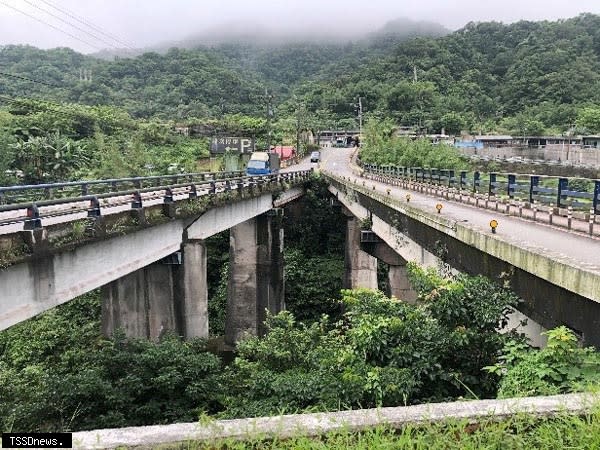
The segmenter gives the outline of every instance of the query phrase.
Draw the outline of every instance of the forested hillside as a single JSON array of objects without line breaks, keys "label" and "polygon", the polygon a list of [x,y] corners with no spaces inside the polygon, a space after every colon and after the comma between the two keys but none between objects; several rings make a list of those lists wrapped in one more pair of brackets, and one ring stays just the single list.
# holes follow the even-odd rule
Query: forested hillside
[{"label": "forested hillside", "polygon": [[[486,131],[501,130],[530,133],[549,131],[564,132],[575,124],[581,107],[600,103],[600,16],[588,14],[571,19],[552,22],[472,23],[447,36],[414,38],[397,33],[398,25],[378,34],[343,44],[307,42],[266,46],[255,44],[224,43],[210,48],[172,49],[164,54],[148,53],[136,58],[121,59],[111,62],[81,55],[66,49],[42,51],[29,47],[5,47],[0,50],[0,64],[2,71],[49,83],[45,85],[4,76],[0,77],[0,93],[13,97],[23,95],[90,104],[109,104],[123,107],[135,117],[159,117],[164,119],[213,118],[226,113],[241,113],[263,116],[265,112],[264,89],[275,94],[276,115],[292,115],[292,104],[303,103],[324,128],[356,119],[355,103],[361,95],[366,114],[391,117],[406,125],[420,125],[430,130],[459,131],[464,128]],[[79,81],[81,68],[92,70],[92,81]]]}]

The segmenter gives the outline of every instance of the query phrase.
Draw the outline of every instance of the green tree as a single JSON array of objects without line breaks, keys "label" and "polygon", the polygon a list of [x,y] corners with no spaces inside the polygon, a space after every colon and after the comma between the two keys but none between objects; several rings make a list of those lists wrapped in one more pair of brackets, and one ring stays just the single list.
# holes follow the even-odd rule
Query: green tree
[{"label": "green tree", "polygon": [[576,121],[577,125],[586,129],[591,133],[595,133],[600,132],[600,107],[590,107],[592,106],[581,109],[578,114]]}]

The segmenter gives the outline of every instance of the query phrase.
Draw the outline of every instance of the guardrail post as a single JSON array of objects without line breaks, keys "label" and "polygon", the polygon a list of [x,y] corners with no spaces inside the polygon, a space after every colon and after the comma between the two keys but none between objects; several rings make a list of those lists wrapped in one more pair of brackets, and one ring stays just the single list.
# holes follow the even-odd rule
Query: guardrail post
[{"label": "guardrail post", "polygon": [[173,219],[176,215],[176,206],[174,202],[172,189],[168,186],[165,190],[165,194],[163,198],[162,212],[166,216]]},{"label": "guardrail post", "polygon": [[195,184],[191,184],[190,186],[189,199],[193,199],[197,198],[197,188]]},{"label": "guardrail post", "polygon": [[558,182],[557,197],[557,206],[559,209],[562,205],[562,199],[566,199],[566,195],[562,193],[568,190],[568,179],[566,178],[559,178]]},{"label": "guardrail post", "polygon": [[489,179],[488,196],[495,196],[496,194],[496,186],[497,174],[495,173],[490,173],[489,175]]},{"label": "guardrail post", "polygon": [[474,193],[478,193],[479,191],[481,179],[480,181],[480,172],[476,171],[473,176],[473,191]]},{"label": "guardrail post", "polygon": [[593,231],[595,220],[595,209],[593,208],[590,209],[589,224],[589,234],[592,235],[593,235]]},{"label": "guardrail post", "polygon": [[213,181],[211,181],[210,184],[209,193],[214,194],[216,193],[216,183]]},{"label": "guardrail post", "polygon": [[171,188],[169,187],[168,186],[165,190],[165,194],[163,198],[163,202],[166,203],[173,203],[174,201],[173,196],[173,192]]},{"label": "guardrail post", "polygon": [[573,212],[572,206],[568,206],[567,211],[567,226],[568,230],[571,230],[572,226],[572,222]]},{"label": "guardrail post", "polygon": [[226,180],[225,185],[225,189],[226,191],[230,191],[231,189],[231,184],[230,180]]},{"label": "guardrail post", "polygon": [[98,198],[94,196],[90,200],[90,207],[89,207],[87,216],[90,217],[99,217],[101,216],[101,212],[100,203]]},{"label": "guardrail post", "polygon": [[600,205],[600,180],[595,180],[594,192],[593,205],[594,213],[599,215],[600,211],[599,207]]},{"label": "guardrail post", "polygon": [[511,200],[514,198],[515,187],[516,181],[516,175],[512,174],[508,174],[507,193],[507,194]]},{"label": "guardrail post", "polygon": [[421,173],[421,182],[424,183],[425,183],[425,169],[421,168],[416,169],[419,170]]},{"label": "guardrail post", "polygon": [[83,183],[81,186],[81,195],[83,196],[87,196],[89,194],[89,190],[88,185],[87,183]]},{"label": "guardrail post", "polygon": [[132,199],[131,208],[134,209],[141,209],[143,206],[142,199],[141,195],[139,191],[137,191],[132,194]]},{"label": "guardrail post", "polygon": [[534,197],[537,193],[537,189],[539,185],[539,183],[540,177],[536,175],[534,176],[530,176],[529,197],[529,202],[533,205],[535,201]]},{"label": "guardrail post", "polygon": [[44,198],[47,199],[52,199],[52,195],[53,191],[52,189],[47,187],[48,188],[44,188]]},{"label": "guardrail post", "polygon": [[32,230],[42,228],[41,220],[38,206],[33,202],[32,205],[27,208],[27,218],[24,223],[24,230]]}]

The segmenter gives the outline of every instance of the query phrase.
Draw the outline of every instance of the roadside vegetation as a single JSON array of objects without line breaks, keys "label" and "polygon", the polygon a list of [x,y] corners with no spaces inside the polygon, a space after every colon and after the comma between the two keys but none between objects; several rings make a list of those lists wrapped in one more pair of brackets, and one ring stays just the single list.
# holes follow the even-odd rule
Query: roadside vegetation
[{"label": "roadside vegetation", "polygon": [[270,449],[293,450],[386,450],[390,449],[407,450],[464,450],[495,449],[537,449],[544,450],[573,449],[595,449],[600,447],[600,413],[596,407],[591,413],[581,416],[563,414],[550,418],[541,418],[524,415],[518,415],[508,420],[497,421],[492,419],[483,419],[475,423],[467,421],[448,421],[437,424],[410,426],[399,429],[392,429],[382,426],[359,432],[341,431],[314,438],[302,437],[287,439],[264,440],[253,438],[243,441],[228,440],[208,443],[191,442],[175,447],[165,446],[165,450],[172,448],[194,450],[198,449],[225,450],[266,450]]}]

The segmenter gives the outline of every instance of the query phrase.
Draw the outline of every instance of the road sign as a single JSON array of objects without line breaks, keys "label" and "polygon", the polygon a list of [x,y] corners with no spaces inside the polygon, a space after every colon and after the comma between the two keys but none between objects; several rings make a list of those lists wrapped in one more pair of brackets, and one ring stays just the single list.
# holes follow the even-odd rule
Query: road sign
[{"label": "road sign", "polygon": [[254,146],[255,144],[254,139],[241,137],[228,137],[220,136],[212,138],[210,150],[212,154],[221,154],[227,151],[231,151],[239,153],[250,153],[254,151]]}]

